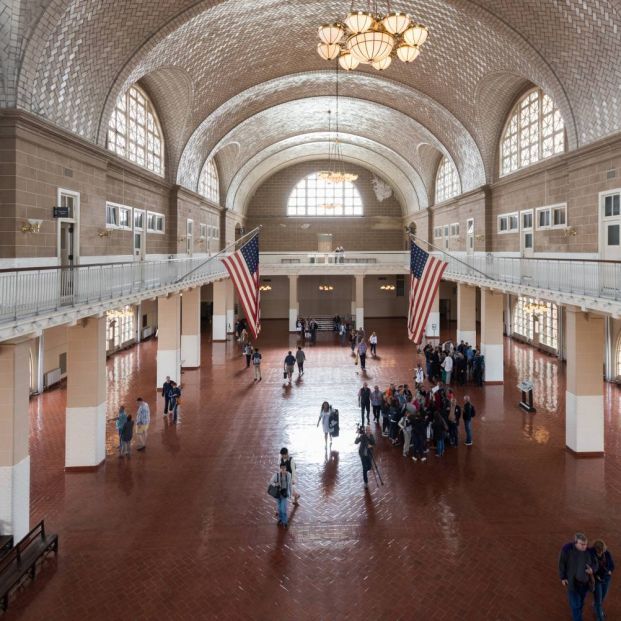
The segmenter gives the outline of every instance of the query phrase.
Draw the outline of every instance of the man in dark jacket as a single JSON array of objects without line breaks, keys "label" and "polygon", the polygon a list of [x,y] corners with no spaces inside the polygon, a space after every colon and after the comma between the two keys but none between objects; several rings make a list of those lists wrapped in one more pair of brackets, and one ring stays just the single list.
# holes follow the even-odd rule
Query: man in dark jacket
[{"label": "man in dark jacket", "polygon": [[164,398],[165,402],[164,413],[165,417],[168,413],[170,405],[170,398],[172,393],[172,389],[173,389],[170,376],[166,376],[166,380],[163,384],[162,391],[162,395]]},{"label": "man in dark jacket", "polygon": [[588,541],[585,534],[577,532],[574,537],[574,542],[565,544],[561,550],[559,561],[559,574],[561,582],[567,590],[573,621],[583,621],[582,612],[585,598],[589,590],[589,581],[596,569],[593,557],[587,548]]},{"label": "man in dark jacket", "polygon": [[362,462],[364,486],[368,488],[368,478],[367,473],[372,467],[372,447],[375,446],[375,438],[371,431],[370,427],[368,424],[363,433],[359,433],[355,440],[355,443],[360,445],[358,451]]},{"label": "man in dark jacket", "polygon": [[474,406],[472,404],[468,395],[464,395],[464,403],[462,413],[466,435],[466,439],[465,446],[472,446],[472,419],[476,414]]},{"label": "man in dark jacket", "polygon": [[366,382],[364,382],[363,387],[359,390],[358,397],[358,404],[361,409],[361,424],[364,425],[365,423],[365,411],[366,415],[367,424],[371,423],[370,422],[371,395],[371,391]]}]

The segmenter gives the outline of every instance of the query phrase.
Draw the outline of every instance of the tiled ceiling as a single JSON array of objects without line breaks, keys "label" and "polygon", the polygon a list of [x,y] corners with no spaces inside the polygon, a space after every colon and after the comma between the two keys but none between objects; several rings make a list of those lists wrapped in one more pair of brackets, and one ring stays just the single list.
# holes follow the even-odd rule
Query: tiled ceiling
[{"label": "tiled ceiling", "polygon": [[[351,2],[340,0],[157,0],[24,0],[20,3],[0,0],[0,35],[6,44],[0,48],[0,104],[29,110],[92,141],[104,145],[106,124],[115,99],[133,82],[140,80],[153,98],[165,125],[169,178],[194,189],[203,160],[217,148],[228,182],[270,145],[291,138],[299,126],[301,134],[327,130],[327,115],[321,120],[322,98],[334,93],[334,73],[315,53],[317,24],[345,15]],[[449,155],[458,167],[465,190],[493,179],[497,138],[512,101],[528,84],[537,84],[552,96],[565,118],[570,149],[621,130],[621,18],[618,0],[479,0],[422,0],[391,2],[394,9],[407,11],[430,27],[430,37],[420,57],[411,66],[397,62],[381,75],[368,67],[342,77],[342,92],[359,116],[343,111],[347,132],[388,146],[427,178],[440,152]],[[240,144],[234,156],[222,148],[229,140]],[[291,113],[284,122],[271,108]],[[433,149],[418,149],[423,141]]]}]

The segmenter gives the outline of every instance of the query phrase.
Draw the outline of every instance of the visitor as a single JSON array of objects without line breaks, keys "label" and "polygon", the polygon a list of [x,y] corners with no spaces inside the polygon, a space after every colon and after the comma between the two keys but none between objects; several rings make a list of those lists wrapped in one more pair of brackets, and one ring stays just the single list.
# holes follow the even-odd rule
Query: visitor
[{"label": "visitor", "polygon": [[248,342],[244,345],[243,352],[244,353],[246,360],[246,368],[249,368],[250,366],[253,350],[253,348],[250,342]]},{"label": "visitor", "polygon": [[304,375],[304,370],[305,354],[301,346],[298,346],[298,349],[296,353],[295,358],[297,363],[298,371],[298,376]]},{"label": "visitor", "polygon": [[162,395],[165,401],[164,406],[164,416],[167,416],[169,410],[171,390],[172,390],[171,381],[170,376],[166,376],[165,382],[163,383],[162,390]]},{"label": "visitor", "polygon": [[376,333],[374,332],[373,331],[369,339],[369,340],[371,355],[376,358],[376,351],[378,339]]},{"label": "visitor", "polygon": [[[317,424],[317,428],[321,422],[324,435],[325,445],[327,448],[328,442],[328,438],[330,434],[330,416],[332,412],[332,408],[328,402],[324,401],[321,407],[319,418]],[[330,444],[332,444],[332,438],[330,435]]]},{"label": "visitor", "polygon": [[373,413],[374,421],[377,425],[379,422],[379,417],[381,412],[381,408],[383,401],[383,393],[379,390],[379,386],[375,385],[370,397],[370,401],[372,408]]},{"label": "visitor", "polygon": [[252,356],[252,360],[254,372],[254,382],[261,381],[262,378],[261,373],[261,364],[262,356],[259,351],[259,348],[255,348]]},{"label": "visitor", "polygon": [[300,495],[297,491],[296,484],[297,486],[297,472],[296,465],[292,457],[290,456],[286,447],[282,447],[280,451],[280,466],[284,463],[287,471],[291,476],[291,483],[293,503],[295,505],[299,505],[298,500]]},{"label": "visitor", "polygon": [[603,603],[606,597],[612,576],[615,567],[613,559],[603,540],[595,540],[590,551],[593,557],[594,565],[595,588],[594,589],[594,608],[597,621],[604,621],[605,615],[603,608]]},{"label": "visitor", "polygon": [[119,450],[121,453],[122,447],[122,438],[121,438],[124,425],[127,420],[127,414],[124,405],[120,405],[119,410],[118,416],[117,416],[115,425],[118,433],[119,439]]},{"label": "visitor", "polygon": [[472,404],[468,395],[464,395],[464,403],[462,411],[466,436],[465,446],[472,446],[473,442],[472,435],[472,419],[475,417],[476,413],[474,406]]},{"label": "visitor", "polygon": [[141,397],[137,398],[138,408],[136,416],[136,429],[137,451],[143,451],[146,449],[147,435],[150,422],[150,411],[148,405]]},{"label": "visitor", "polygon": [[358,395],[358,404],[361,410],[361,424],[364,425],[365,411],[366,413],[367,424],[371,424],[369,419],[370,415],[371,399],[371,391],[366,381],[363,385],[360,389]]},{"label": "visitor", "polygon": [[284,360],[285,379],[288,379],[288,383],[291,384],[292,375],[293,373],[296,361],[296,358],[293,356],[291,351],[288,351],[288,353]]},{"label": "visitor", "polygon": [[358,345],[358,352],[360,363],[361,370],[366,370],[366,358],[367,346],[365,341],[362,339]]},{"label": "visitor", "polygon": [[436,410],[433,417],[432,426],[433,436],[436,448],[436,457],[443,457],[445,446],[445,440],[448,429],[448,425],[442,416],[440,412]]},{"label": "visitor", "polygon": [[574,536],[574,542],[566,544],[562,547],[559,558],[559,574],[562,585],[566,588],[573,621],[583,621],[582,612],[586,596],[590,589],[589,583],[599,566],[587,548],[588,541],[585,534],[578,532]]},{"label": "visitor", "polygon": [[280,493],[276,500],[278,508],[278,512],[279,516],[278,525],[283,525],[286,529],[288,526],[288,502],[291,495],[291,474],[287,471],[286,464],[281,460],[279,472],[275,473],[270,481],[270,485],[274,485],[278,487]]},{"label": "visitor", "polygon": [[362,465],[363,475],[364,487],[368,489],[368,479],[367,472],[372,469],[373,457],[372,448],[375,444],[375,438],[371,431],[370,426],[367,425],[363,430],[360,428],[354,443],[360,445],[358,450]]},{"label": "visitor", "polygon": [[125,422],[121,431],[121,448],[119,457],[127,456],[129,459],[131,456],[130,448],[133,435],[134,427],[134,422],[130,413],[126,418]]},{"label": "visitor", "polygon": [[170,412],[173,418],[173,423],[176,423],[178,419],[179,409],[181,402],[181,390],[177,383],[171,380],[172,390],[170,404]]}]

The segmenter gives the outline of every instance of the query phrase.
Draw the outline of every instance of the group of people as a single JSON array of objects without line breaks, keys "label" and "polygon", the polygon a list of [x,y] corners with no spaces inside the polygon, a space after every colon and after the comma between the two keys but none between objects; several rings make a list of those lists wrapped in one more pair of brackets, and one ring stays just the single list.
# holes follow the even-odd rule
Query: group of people
[{"label": "group of people", "polygon": [[296,324],[296,328],[299,338],[303,341],[309,339],[312,343],[316,343],[316,337],[319,326],[316,320],[312,318],[305,319],[302,317],[298,317]]},{"label": "group of people", "polygon": [[273,495],[277,502],[278,526],[282,525],[286,529],[288,526],[288,507],[289,499],[292,498],[294,506],[298,504],[300,496],[296,488],[297,482],[296,466],[292,456],[290,456],[287,448],[283,447],[280,451],[280,457],[279,470],[271,477],[268,487],[268,492],[273,489]]},{"label": "group of people", "polygon": [[446,342],[441,346],[433,346],[428,343],[422,351],[425,357],[427,378],[441,380],[449,386],[453,380],[458,384],[465,385],[467,381],[472,381],[479,386],[483,385],[485,369],[484,357],[481,352],[462,340],[456,348],[450,340]]},{"label": "group of people", "polygon": [[135,434],[137,447],[137,451],[144,451],[146,448],[148,427],[150,423],[150,410],[148,405],[142,397],[137,397],[137,410],[135,416],[135,420],[126,410],[125,405],[120,406],[118,415],[116,419],[116,427],[119,438],[119,458],[131,458],[131,444]]},{"label": "group of people", "polygon": [[178,420],[179,410],[181,402],[181,390],[179,385],[167,375],[162,387],[162,395],[164,399],[164,417],[170,416],[172,422],[176,424]]},{"label": "group of people", "polygon": [[293,374],[295,369],[295,365],[297,364],[298,372],[298,378],[304,375],[304,363],[306,359],[305,353],[300,345],[298,347],[295,356],[290,349],[284,360],[284,370],[283,375],[284,379],[288,379],[288,383],[291,384]]},{"label": "group of people", "polygon": [[336,247],[334,251],[335,255],[335,263],[344,263],[344,255],[345,251],[344,247],[340,245]]},{"label": "group of people", "polygon": [[573,621],[582,621],[584,603],[588,593],[592,591],[594,610],[597,621],[603,621],[606,617],[603,608],[603,604],[608,592],[615,566],[612,556],[603,540],[599,539],[593,542],[592,548],[588,546],[588,540],[585,534],[579,532],[574,535],[573,542],[565,544],[561,550],[559,558],[559,575],[562,585],[566,588]]}]

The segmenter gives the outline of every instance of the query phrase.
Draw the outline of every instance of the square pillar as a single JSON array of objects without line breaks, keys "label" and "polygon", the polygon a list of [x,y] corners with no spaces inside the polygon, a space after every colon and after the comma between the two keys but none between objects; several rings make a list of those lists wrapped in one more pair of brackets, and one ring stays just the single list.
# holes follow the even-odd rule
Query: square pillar
[{"label": "square pillar", "polygon": [[299,313],[298,290],[298,275],[290,275],[289,277],[289,332],[296,332],[297,330],[296,324]]},{"label": "square pillar", "polygon": [[364,327],[364,275],[355,275],[355,324],[357,329],[363,327]]},{"label": "square pillar", "polygon": [[485,383],[503,383],[504,379],[503,317],[504,303],[504,294],[486,289],[481,289],[481,352],[485,358]]},{"label": "square pillar", "polygon": [[195,287],[183,293],[181,304],[182,313],[181,324],[182,328],[181,333],[181,359],[183,367],[193,368],[200,367],[201,361],[201,287]]},{"label": "square pillar", "polygon": [[106,317],[89,317],[78,321],[76,325],[68,327],[67,332],[68,343],[67,362],[67,392],[65,454],[65,469],[98,467],[105,460],[107,380],[106,371]]},{"label": "square pillar", "polygon": [[603,364],[605,347],[604,330],[604,318],[569,308],[567,308],[566,338],[567,348],[566,429],[566,447],[576,453],[603,454],[604,450]]},{"label": "square pillar", "polygon": [[156,385],[161,388],[167,376],[180,384],[181,366],[181,298],[179,294],[171,294],[167,296],[158,298],[158,340]]},{"label": "square pillar", "polygon": [[439,289],[438,287],[431,306],[425,330],[425,334],[428,341],[431,338],[435,338],[439,339],[440,333]]},{"label": "square pillar", "polygon": [[465,284],[458,284],[457,293],[457,343],[463,340],[473,346],[476,344],[476,288]]},{"label": "square pillar", "polygon": [[3,379],[0,385],[0,397],[2,405],[0,409],[0,533],[13,535],[15,543],[29,532],[30,488],[29,428],[29,340],[16,343],[0,343],[0,375]]},{"label": "square pillar", "polygon": [[213,306],[212,329],[212,341],[225,341],[227,336],[226,297],[226,286],[227,280],[221,280],[213,283]]}]

